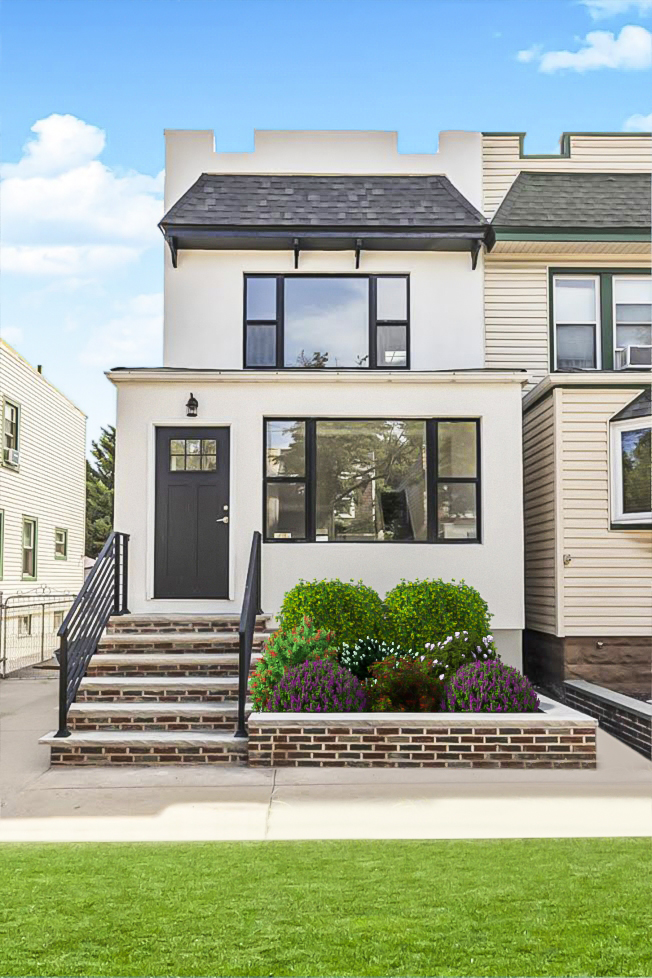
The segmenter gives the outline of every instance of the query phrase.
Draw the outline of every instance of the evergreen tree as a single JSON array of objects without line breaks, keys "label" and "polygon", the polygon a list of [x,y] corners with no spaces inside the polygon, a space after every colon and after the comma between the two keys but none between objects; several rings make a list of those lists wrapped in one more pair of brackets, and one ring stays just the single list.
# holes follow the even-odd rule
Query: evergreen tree
[{"label": "evergreen tree", "polygon": [[115,427],[109,426],[103,429],[99,441],[93,441],[91,453],[95,460],[95,466],[86,460],[86,487],[87,491],[86,514],[86,556],[97,557],[113,528],[115,441]]}]

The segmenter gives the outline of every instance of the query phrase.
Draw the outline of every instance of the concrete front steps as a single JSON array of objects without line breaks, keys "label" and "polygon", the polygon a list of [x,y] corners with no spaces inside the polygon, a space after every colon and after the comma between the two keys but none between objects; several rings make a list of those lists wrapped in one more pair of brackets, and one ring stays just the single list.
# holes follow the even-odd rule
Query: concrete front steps
[{"label": "concrete front steps", "polygon": [[[52,765],[152,764],[165,763],[246,763],[247,738],[236,738],[239,658],[238,653],[238,618],[217,616],[186,616],[130,615],[110,620],[67,716],[70,736],[58,739],[53,732],[40,740],[50,746]],[[252,657],[252,669],[260,657],[260,651],[269,636],[266,617],[257,618]]]}]

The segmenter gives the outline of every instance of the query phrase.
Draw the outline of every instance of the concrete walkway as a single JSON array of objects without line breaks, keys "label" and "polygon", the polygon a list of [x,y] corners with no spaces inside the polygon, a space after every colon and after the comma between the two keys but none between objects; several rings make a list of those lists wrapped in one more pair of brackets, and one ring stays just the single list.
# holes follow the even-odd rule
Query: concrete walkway
[{"label": "concrete walkway", "polygon": [[270,771],[221,766],[149,769],[48,769],[48,750],[37,743],[38,736],[55,725],[57,688],[56,675],[41,676],[0,681],[0,841],[148,841],[370,838],[464,838],[652,836],[652,763],[601,731],[598,736],[598,770],[594,771],[443,770],[285,769]]}]

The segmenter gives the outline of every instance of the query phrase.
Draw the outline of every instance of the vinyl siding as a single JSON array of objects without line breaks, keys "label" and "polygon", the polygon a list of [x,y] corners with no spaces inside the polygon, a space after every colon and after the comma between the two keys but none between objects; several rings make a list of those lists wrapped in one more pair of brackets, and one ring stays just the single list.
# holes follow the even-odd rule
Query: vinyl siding
[{"label": "vinyl siding", "polygon": [[560,438],[562,462],[558,488],[561,494],[563,513],[561,532],[563,553],[571,556],[571,563],[563,569],[563,633],[568,636],[591,635],[652,635],[652,530],[610,530],[609,437],[609,419],[636,396],[637,390],[603,389],[557,389],[555,396],[560,397],[561,411]]},{"label": "vinyl siding", "polygon": [[489,219],[493,216],[520,170],[565,172],[574,170],[603,172],[632,171],[650,171],[652,156],[652,141],[648,135],[594,135],[590,134],[570,135],[570,157],[555,155],[547,157],[520,157],[520,143],[518,134],[485,134],[483,138],[483,212]]},{"label": "vinyl siding", "polygon": [[487,367],[507,369],[527,369],[531,374],[533,387],[549,373],[549,357],[548,267],[566,268],[571,272],[573,267],[602,269],[609,268],[650,267],[625,255],[613,254],[571,257],[561,255],[517,260],[513,258],[487,256],[484,264],[485,274],[485,354]]},{"label": "vinyl siding", "polygon": [[527,628],[553,634],[557,631],[557,606],[556,579],[557,571],[555,467],[555,428],[554,395],[543,400],[525,414],[523,435],[524,469],[525,590],[525,622]]},{"label": "vinyl siding", "polygon": [[[4,596],[45,586],[56,591],[78,592],[83,580],[85,517],[85,416],[41,375],[8,346],[0,341],[0,396],[20,404],[20,423],[19,436],[20,466],[18,472],[0,463],[0,506],[5,515],[3,569],[0,591]],[[38,519],[37,580],[22,580],[22,529],[23,515]],[[66,560],[54,560],[55,528],[68,529],[68,552]]]}]

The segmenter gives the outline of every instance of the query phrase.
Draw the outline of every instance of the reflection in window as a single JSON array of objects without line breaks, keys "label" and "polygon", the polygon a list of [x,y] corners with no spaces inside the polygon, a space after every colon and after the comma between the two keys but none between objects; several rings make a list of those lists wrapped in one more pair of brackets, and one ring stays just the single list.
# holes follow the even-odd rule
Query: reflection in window
[{"label": "reflection in window", "polygon": [[215,439],[208,439],[192,438],[188,439],[170,439],[170,471],[212,471],[216,470],[217,451]]},{"label": "reflection in window", "polygon": [[368,322],[369,308],[367,279],[346,278],[290,277],[284,281],[285,292],[284,305],[285,319],[284,342],[284,366],[289,367],[331,367],[338,368],[368,366]]},{"label": "reflection in window", "polygon": [[328,540],[425,540],[427,532],[426,517],[426,468],[425,421],[318,421],[316,425],[316,471],[317,515],[316,538]]},{"label": "reflection in window", "polygon": [[651,427],[643,427],[621,432],[622,486],[623,513],[627,515],[645,513],[649,513],[652,509],[651,452]]},{"label": "reflection in window", "polygon": [[627,277],[614,277],[613,283],[615,310],[615,345],[617,353],[616,362],[617,367],[632,365],[648,366],[652,363],[650,347],[652,346],[652,277],[646,276],[641,278]]}]

